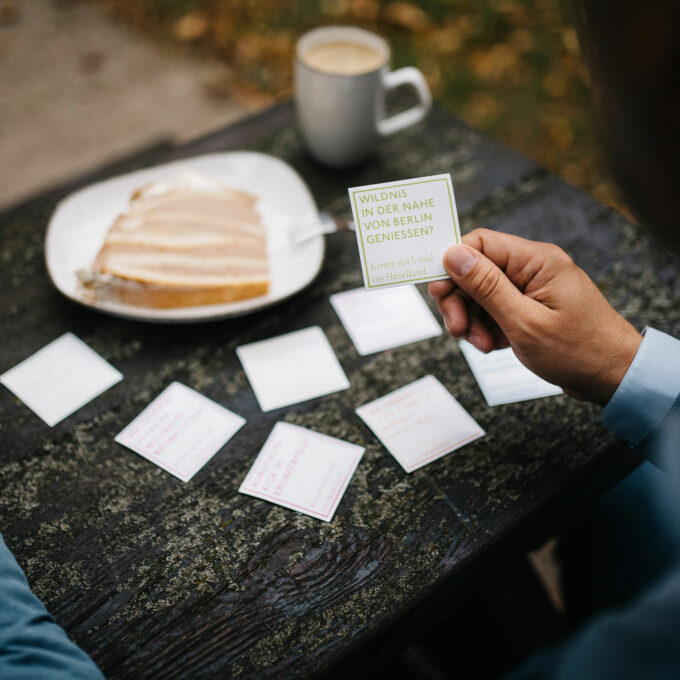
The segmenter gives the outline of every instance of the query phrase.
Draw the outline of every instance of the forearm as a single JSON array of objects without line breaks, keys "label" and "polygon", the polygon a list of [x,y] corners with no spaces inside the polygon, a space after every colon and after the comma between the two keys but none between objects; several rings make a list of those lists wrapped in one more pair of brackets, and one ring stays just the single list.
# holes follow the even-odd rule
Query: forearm
[{"label": "forearm", "polygon": [[103,680],[102,674],[87,654],[74,644],[32,592],[23,572],[0,536],[0,633],[0,677],[15,680],[32,680],[36,678],[48,678],[52,680]]}]

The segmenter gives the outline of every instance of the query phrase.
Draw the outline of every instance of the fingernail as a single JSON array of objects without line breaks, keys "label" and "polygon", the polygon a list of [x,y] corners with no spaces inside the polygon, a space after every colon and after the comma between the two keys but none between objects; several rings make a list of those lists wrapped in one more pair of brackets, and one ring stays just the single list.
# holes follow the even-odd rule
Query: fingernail
[{"label": "fingernail", "polygon": [[463,246],[458,246],[451,248],[447,254],[447,260],[449,268],[459,277],[465,277],[469,272],[476,262],[476,258],[470,250]]}]

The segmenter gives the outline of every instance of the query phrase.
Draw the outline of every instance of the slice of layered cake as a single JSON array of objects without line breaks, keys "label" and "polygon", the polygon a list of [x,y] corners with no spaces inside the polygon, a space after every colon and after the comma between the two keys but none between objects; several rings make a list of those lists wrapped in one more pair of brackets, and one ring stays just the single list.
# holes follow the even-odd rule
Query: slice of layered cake
[{"label": "slice of layered cake", "polygon": [[182,178],[173,185],[152,184],[134,193],[128,211],[118,217],[110,228],[89,272],[79,272],[79,279],[88,296],[100,301],[108,300],[148,307],[165,308],[230,302],[266,294],[269,286],[266,233],[256,210],[256,197],[245,192],[191,178]]}]

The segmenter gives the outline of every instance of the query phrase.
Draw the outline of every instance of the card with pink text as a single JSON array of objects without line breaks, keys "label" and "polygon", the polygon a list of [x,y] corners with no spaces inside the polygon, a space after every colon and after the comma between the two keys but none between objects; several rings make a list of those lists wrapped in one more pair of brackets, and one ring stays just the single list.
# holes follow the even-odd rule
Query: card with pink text
[{"label": "card with pink text", "polygon": [[428,375],[358,408],[356,412],[407,472],[411,472],[478,438],[484,436],[485,432],[458,402],[434,376]]},{"label": "card with pink text", "polygon": [[224,445],[246,423],[245,419],[181,383],[173,382],[121,432],[115,437],[115,441],[127,447],[185,482],[190,480]]},{"label": "card with pink text", "polygon": [[331,520],[364,452],[363,447],[288,423],[280,422],[275,426],[238,491],[262,499],[325,521]]}]

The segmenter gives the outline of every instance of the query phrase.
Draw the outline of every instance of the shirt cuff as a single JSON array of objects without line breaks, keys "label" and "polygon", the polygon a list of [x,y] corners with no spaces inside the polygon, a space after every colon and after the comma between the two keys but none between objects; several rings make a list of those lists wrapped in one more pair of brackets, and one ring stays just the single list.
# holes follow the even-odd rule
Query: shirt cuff
[{"label": "shirt cuff", "polygon": [[680,340],[652,328],[646,328],[643,332],[643,340],[627,372],[618,388],[600,415],[603,424],[616,435],[636,445],[660,424],[680,393]]}]

